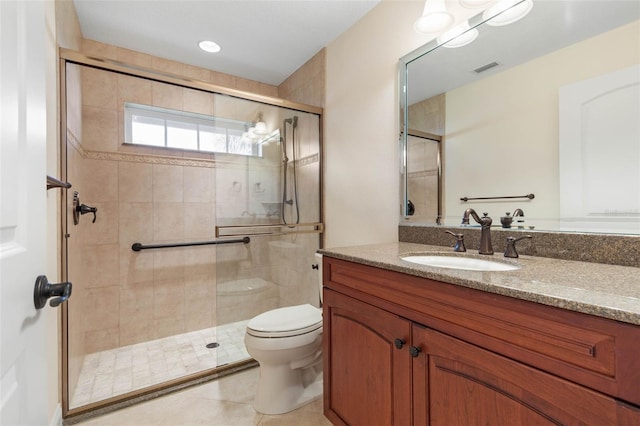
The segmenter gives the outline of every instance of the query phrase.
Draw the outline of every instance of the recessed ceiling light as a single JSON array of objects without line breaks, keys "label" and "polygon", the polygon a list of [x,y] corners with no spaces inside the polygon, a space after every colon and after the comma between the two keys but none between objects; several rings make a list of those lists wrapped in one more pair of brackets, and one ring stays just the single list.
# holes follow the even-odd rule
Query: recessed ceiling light
[{"label": "recessed ceiling light", "polygon": [[203,50],[210,53],[216,53],[220,51],[221,47],[216,43],[212,41],[205,40],[200,42],[199,42],[198,46]]}]

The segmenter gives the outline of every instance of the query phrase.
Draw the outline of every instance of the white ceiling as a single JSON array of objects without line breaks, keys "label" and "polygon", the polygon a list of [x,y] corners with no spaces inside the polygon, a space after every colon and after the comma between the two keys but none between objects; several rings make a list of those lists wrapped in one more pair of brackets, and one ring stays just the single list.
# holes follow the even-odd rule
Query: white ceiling
[{"label": "white ceiling", "polygon": [[[93,40],[188,64],[274,85],[279,84],[378,4],[379,0],[153,0],[73,0],[84,38]],[[196,46],[201,39],[215,41],[223,48],[218,54],[207,54]]]}]

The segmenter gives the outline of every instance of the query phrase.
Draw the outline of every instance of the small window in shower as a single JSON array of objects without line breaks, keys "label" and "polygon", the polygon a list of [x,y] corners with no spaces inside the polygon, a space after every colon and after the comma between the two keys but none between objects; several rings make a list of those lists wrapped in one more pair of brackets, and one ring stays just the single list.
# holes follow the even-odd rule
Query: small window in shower
[{"label": "small window in shower", "polygon": [[125,103],[125,144],[152,146],[203,152],[236,154],[250,156],[262,156],[262,144],[275,136],[271,134],[257,138],[247,133],[253,123],[187,112],[131,103]]}]

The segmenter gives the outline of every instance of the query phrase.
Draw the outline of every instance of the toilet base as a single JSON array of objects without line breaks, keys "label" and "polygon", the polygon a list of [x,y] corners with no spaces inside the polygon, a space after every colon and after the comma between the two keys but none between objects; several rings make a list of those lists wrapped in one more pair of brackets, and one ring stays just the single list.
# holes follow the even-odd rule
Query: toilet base
[{"label": "toilet base", "polygon": [[[295,370],[291,370],[287,367],[282,369],[269,369],[267,376],[263,376],[264,372],[260,370],[260,379],[254,402],[254,409],[259,413],[272,415],[283,414],[292,411],[305,405],[321,397],[323,390],[323,381],[321,365]],[[277,386],[274,386],[273,378],[276,380]],[[263,385],[264,382],[269,385]]]}]

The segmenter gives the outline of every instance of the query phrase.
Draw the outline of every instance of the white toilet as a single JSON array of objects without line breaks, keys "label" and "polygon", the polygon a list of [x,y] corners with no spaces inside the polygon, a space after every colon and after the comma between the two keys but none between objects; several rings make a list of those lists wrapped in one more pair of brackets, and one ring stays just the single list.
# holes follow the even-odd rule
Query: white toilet
[{"label": "white toilet", "polygon": [[[322,310],[311,305],[305,304],[271,310],[256,316],[248,322],[245,335],[245,345],[248,352],[260,365],[260,375],[254,405],[256,411],[266,414],[282,414],[293,410],[320,397],[322,393]],[[319,269],[321,278],[321,266]]]}]

